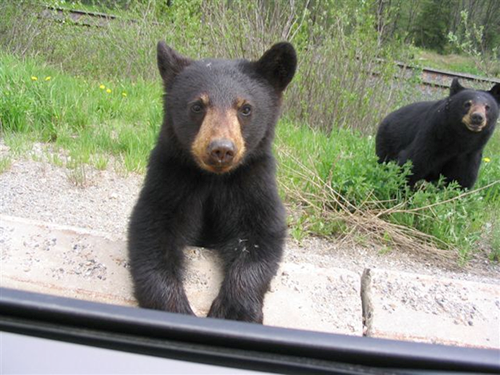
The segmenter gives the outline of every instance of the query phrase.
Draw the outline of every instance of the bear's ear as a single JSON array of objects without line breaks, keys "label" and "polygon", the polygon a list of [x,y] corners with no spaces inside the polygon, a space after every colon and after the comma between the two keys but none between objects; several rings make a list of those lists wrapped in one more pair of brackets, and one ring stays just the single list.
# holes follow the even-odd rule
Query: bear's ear
[{"label": "bear's ear", "polygon": [[452,96],[465,89],[460,83],[459,84],[458,78],[454,78],[451,84],[450,89],[450,96]]},{"label": "bear's ear", "polygon": [[294,47],[289,42],[282,42],[274,45],[268,50],[263,55],[256,63],[257,72],[261,75],[278,91],[283,91],[291,81],[295,73],[297,62],[297,57]]},{"label": "bear's ear", "polygon": [[489,93],[494,97],[498,104],[500,104],[500,83],[497,83],[490,89]]},{"label": "bear's ear", "polygon": [[163,41],[159,41],[157,45],[157,58],[158,66],[161,76],[165,83],[170,83],[173,78],[181,72],[187,66],[192,63],[192,60],[181,55],[174,50],[168,46]]}]

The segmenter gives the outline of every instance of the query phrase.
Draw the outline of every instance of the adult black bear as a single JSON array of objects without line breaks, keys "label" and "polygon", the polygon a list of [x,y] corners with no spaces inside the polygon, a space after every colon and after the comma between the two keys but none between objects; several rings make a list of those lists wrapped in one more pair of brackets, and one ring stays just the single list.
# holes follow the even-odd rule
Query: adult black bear
[{"label": "adult black bear", "polygon": [[278,195],[275,174],[275,160],[272,153],[272,144],[276,123],[279,117],[283,91],[294,77],[297,61],[295,51],[291,44],[285,42],[274,45],[258,61],[208,59],[192,61],[160,42],[157,48],[159,68],[165,87],[164,120],[157,144],[151,153],[145,182],[131,217],[128,241],[129,256],[136,297],[141,307],[194,315],[186,296],[182,281],[184,257],[183,250],[188,244],[216,249],[220,254],[224,264],[224,279],[221,288],[208,313],[212,317],[263,323],[263,300],[280,261],[286,230],[285,211]]},{"label": "adult black bear", "polygon": [[442,174],[447,182],[456,181],[464,188],[472,188],[477,178],[484,147],[493,133],[499,114],[500,92],[500,84],[495,84],[490,91],[478,91],[462,87],[456,78],[452,81],[449,97],[439,101],[415,103],[404,107],[390,114],[382,121],[376,136],[376,153],[380,162],[395,160],[400,165],[412,160],[412,174],[409,178],[409,183],[412,187],[418,180],[437,181]]}]

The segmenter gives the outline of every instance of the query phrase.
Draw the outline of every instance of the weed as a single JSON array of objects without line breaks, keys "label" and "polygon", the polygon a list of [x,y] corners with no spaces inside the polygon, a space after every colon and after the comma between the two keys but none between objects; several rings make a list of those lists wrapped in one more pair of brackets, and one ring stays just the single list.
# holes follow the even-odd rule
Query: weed
[{"label": "weed", "polygon": [[49,162],[50,163],[59,167],[64,167],[65,164],[58,154],[52,152],[48,152],[47,154],[46,152],[46,157]]},{"label": "weed", "polygon": [[73,159],[69,159],[67,166],[66,176],[67,176],[69,182],[78,187],[88,187],[89,181],[87,175],[87,168],[88,168],[85,164],[78,162]]},{"label": "weed", "polygon": [[491,251],[489,255],[490,260],[500,262],[500,218],[499,220],[497,216],[492,223],[491,234]]},{"label": "weed", "polygon": [[[9,148],[9,151],[12,156],[17,157],[22,156],[26,154],[31,150],[33,142],[35,141],[33,134],[29,133],[15,133],[7,131],[3,133],[3,139],[5,143]],[[1,111],[0,114],[1,117]]]},{"label": "weed", "polygon": [[100,170],[104,170],[106,169],[108,165],[109,159],[110,158],[105,155],[101,154],[96,154],[98,155],[94,155],[92,159],[92,164],[96,169]]},{"label": "weed", "polygon": [[10,157],[6,156],[0,156],[0,174],[3,173],[9,169],[12,163],[12,161]]}]

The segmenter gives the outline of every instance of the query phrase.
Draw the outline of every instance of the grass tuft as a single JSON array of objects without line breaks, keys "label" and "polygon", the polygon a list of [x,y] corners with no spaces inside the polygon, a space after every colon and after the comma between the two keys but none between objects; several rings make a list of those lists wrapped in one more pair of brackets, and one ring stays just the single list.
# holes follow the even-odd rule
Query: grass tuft
[{"label": "grass tuft", "polygon": [[0,156],[0,174],[3,173],[9,169],[12,163],[12,161],[10,157],[6,156]]}]

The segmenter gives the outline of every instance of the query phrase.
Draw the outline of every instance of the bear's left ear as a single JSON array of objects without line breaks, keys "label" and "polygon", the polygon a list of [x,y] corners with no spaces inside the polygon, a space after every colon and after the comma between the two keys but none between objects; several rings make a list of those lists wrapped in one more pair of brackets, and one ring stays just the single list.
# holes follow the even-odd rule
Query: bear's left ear
[{"label": "bear's left ear", "polygon": [[451,84],[450,89],[450,96],[452,96],[465,89],[459,82],[457,78],[454,78]]},{"label": "bear's left ear", "polygon": [[192,63],[192,60],[183,56],[168,46],[163,41],[159,41],[157,45],[157,61],[159,70],[161,75],[163,79],[166,84],[170,83],[173,79],[176,76],[187,66]]},{"label": "bear's left ear", "polygon": [[497,83],[491,88],[489,92],[496,100],[499,105],[500,103],[500,83]]},{"label": "bear's left ear", "polygon": [[269,81],[270,84],[277,90],[281,92],[286,88],[291,81],[295,73],[297,64],[297,56],[294,47],[289,42],[282,42],[274,45],[267,51],[264,54],[256,63],[257,72]]}]

